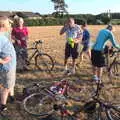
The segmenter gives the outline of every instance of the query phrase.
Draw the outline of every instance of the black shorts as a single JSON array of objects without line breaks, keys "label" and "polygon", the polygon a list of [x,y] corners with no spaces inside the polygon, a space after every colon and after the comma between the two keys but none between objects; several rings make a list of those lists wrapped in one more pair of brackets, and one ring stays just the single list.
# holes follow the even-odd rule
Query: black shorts
[{"label": "black shorts", "polygon": [[89,48],[89,45],[83,45],[82,52],[86,52]]},{"label": "black shorts", "polygon": [[91,53],[91,57],[92,65],[98,67],[103,67],[107,64],[105,64],[105,58],[104,53],[105,52],[101,51],[92,50]]},{"label": "black shorts", "polygon": [[68,43],[66,43],[65,50],[65,59],[69,58],[70,57],[74,58],[72,59],[77,59],[79,55],[79,44],[76,44],[75,42],[74,47],[73,49]]}]

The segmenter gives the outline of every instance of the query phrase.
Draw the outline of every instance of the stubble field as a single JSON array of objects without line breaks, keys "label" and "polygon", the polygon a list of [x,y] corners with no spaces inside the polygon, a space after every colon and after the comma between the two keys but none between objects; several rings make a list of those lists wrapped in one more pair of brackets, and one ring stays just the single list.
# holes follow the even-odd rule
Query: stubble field
[{"label": "stubble field", "polygon": [[[63,77],[63,73],[64,67],[63,65],[64,61],[64,57],[65,39],[65,35],[61,36],[60,37],[59,32],[61,28],[61,26],[48,26],[44,27],[29,27],[29,37],[28,46],[30,47],[34,41],[39,40],[43,40],[43,51],[47,53],[53,57],[55,63],[55,67],[53,71],[50,73],[43,72],[39,71],[31,71],[19,73],[17,73],[17,77],[15,89],[15,93],[18,99],[18,94],[21,94],[24,87],[27,86],[32,83],[37,82],[43,81],[46,82],[46,81],[49,82],[56,80],[61,80]],[[22,108],[21,101],[17,101],[13,104],[8,104],[8,107],[7,118],[5,117],[1,117],[0,120],[40,120],[40,118],[36,118],[26,113]],[[91,83],[92,71],[92,70],[89,58],[86,56],[83,62],[80,66],[80,67],[76,69],[76,74],[72,76],[68,77],[72,80],[78,79],[87,84]],[[91,40],[93,41],[95,40],[99,30],[105,28],[105,26],[88,26],[88,28],[91,34]],[[116,40],[120,43],[120,27],[118,26],[113,26],[115,27],[114,32]],[[109,80],[105,72],[103,79],[103,83],[104,81],[106,85],[109,81]],[[117,78],[116,80],[115,78],[115,84],[119,85],[120,88],[120,83]],[[118,89],[116,95],[120,97],[120,89]]]}]

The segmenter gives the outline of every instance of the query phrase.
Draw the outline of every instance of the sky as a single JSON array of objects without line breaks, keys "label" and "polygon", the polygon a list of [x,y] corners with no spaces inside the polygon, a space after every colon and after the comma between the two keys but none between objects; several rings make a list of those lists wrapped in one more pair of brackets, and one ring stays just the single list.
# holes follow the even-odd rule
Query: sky
[{"label": "sky", "polygon": [[[111,12],[120,12],[120,0],[65,0],[66,4],[68,5],[68,9],[67,9],[69,13],[74,14],[85,14],[89,13],[93,14],[97,14],[101,13],[106,12],[110,9]],[[39,12],[41,14],[50,14],[54,12],[54,4],[50,1],[52,0],[0,0],[0,11],[26,11]]]}]

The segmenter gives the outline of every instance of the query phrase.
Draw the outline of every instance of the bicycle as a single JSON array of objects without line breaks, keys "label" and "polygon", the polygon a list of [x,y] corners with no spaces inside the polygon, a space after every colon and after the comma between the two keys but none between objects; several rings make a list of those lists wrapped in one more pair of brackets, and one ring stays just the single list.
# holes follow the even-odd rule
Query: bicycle
[{"label": "bicycle", "polygon": [[[60,81],[59,81],[49,84],[46,85],[42,83],[36,83],[32,85],[25,88],[23,93],[26,95],[25,99],[23,101],[23,106],[25,111],[32,115],[37,116],[46,116],[50,115],[50,114],[55,112],[54,107],[57,109],[55,106],[56,104],[56,107],[59,103],[59,107],[63,110],[64,110],[65,104],[66,106],[67,101],[71,100],[77,102],[82,101],[82,102],[86,100],[86,102],[91,95],[90,92],[91,90],[88,88],[87,90],[83,88],[75,85],[73,81],[72,83],[69,79],[64,79]],[[86,99],[84,99],[86,95],[87,95]],[[61,114],[65,113],[62,111]],[[81,93],[86,93],[84,94],[79,94]],[[61,111],[62,110],[58,109],[59,110]],[[87,92],[88,90],[88,94]],[[39,105],[40,103],[40,107]],[[70,115],[69,116],[70,118]]]},{"label": "bicycle", "polygon": [[112,61],[108,67],[108,72],[110,77],[115,76],[116,77],[120,77],[120,50],[116,50],[118,51],[113,51],[112,55],[109,57],[114,57]]},{"label": "bicycle", "polygon": [[[54,66],[54,61],[52,57],[48,54],[43,51],[42,52],[42,47],[43,41],[41,40],[37,40],[39,41],[35,41],[33,44],[34,47],[29,48],[27,49],[28,53],[28,57],[26,61],[26,65],[29,67],[27,68],[34,69],[36,68],[42,71],[49,71],[49,72],[53,70]],[[18,55],[19,53],[22,59],[24,57],[23,55],[24,51],[25,50],[21,49],[18,51]]]},{"label": "bicycle", "polygon": [[[65,119],[64,118],[68,120],[76,120],[76,115],[77,113],[83,111],[76,111],[72,114],[68,111],[71,110],[70,106],[68,106],[67,102],[70,100],[72,100],[76,102],[79,102],[86,103],[83,108],[83,109],[86,113],[87,111],[91,105],[91,104],[94,105],[94,106],[92,106],[97,112],[98,106],[97,109],[95,109],[98,105],[102,104],[106,107],[106,103],[105,106],[103,103],[105,102],[100,103],[101,101],[98,102],[99,99],[97,98],[101,98],[100,92],[102,91],[103,87],[100,83],[95,84],[94,89],[90,87],[91,88],[87,90],[81,87],[82,88],[77,87],[74,83],[75,81],[72,83],[71,84],[69,80],[63,80],[59,82],[55,82],[55,84],[60,85],[61,82],[64,87],[66,88],[62,89],[56,89],[52,83],[45,86],[44,85],[46,84],[40,83],[36,83],[30,86],[28,86],[25,90],[24,88],[24,92],[26,95],[25,99],[23,101],[23,106],[25,111],[32,115],[37,116],[48,116],[56,112],[56,111],[59,112],[60,115],[59,116],[61,120]],[[89,100],[90,98],[90,102],[86,102]],[[109,110],[113,108],[111,106]],[[84,95],[80,94],[83,93]],[[88,106],[87,108],[85,107]],[[95,111],[94,113],[96,114]],[[58,117],[56,114],[55,115]],[[109,88],[108,90],[110,90]],[[111,102],[110,100],[109,102]],[[115,102],[114,104],[116,104]],[[112,120],[111,118],[110,120]],[[56,91],[57,90],[59,91]],[[92,99],[94,100],[91,100]],[[94,107],[95,106],[95,108]]]},{"label": "bicycle", "polygon": [[103,84],[100,83],[100,80],[97,84],[97,89],[96,87],[95,95],[92,96],[92,100],[88,101],[90,102],[85,103],[83,107],[84,111],[84,112],[88,114],[89,120],[119,120],[120,118],[120,103],[117,104],[119,105],[115,105],[109,102],[103,101],[105,100],[100,99],[100,93],[103,87]]}]

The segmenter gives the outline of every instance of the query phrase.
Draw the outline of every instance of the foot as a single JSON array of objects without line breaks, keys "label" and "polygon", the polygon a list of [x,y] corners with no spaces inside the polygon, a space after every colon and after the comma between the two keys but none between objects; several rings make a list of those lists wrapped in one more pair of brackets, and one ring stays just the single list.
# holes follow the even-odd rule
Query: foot
[{"label": "foot", "polygon": [[64,70],[64,75],[67,75],[71,72],[69,70]]},{"label": "foot", "polygon": [[23,68],[23,71],[28,71],[29,70],[25,65]]},{"label": "foot", "polygon": [[9,101],[10,103],[14,103],[15,101],[15,97],[13,96],[9,96]]},{"label": "foot", "polygon": [[99,82],[99,80],[97,76],[95,74],[92,79],[96,82]]},{"label": "foot", "polygon": [[77,73],[76,72],[75,68],[72,68],[71,73],[73,74]]},{"label": "foot", "polygon": [[7,110],[7,106],[5,105],[0,105],[0,112],[5,111]]}]

